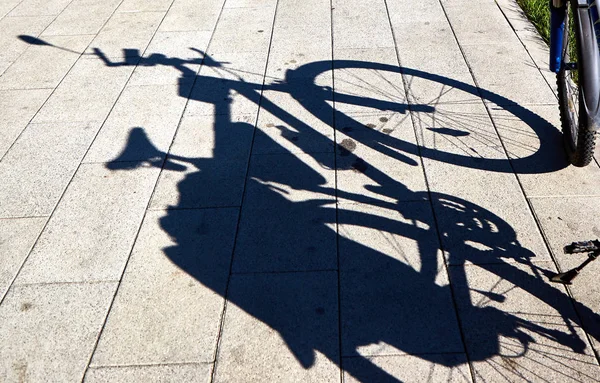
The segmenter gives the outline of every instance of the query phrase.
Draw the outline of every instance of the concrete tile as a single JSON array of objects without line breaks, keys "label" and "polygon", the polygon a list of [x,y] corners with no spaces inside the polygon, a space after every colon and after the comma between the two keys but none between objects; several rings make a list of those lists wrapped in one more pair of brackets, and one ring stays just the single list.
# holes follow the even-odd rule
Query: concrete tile
[{"label": "concrete tile", "polygon": [[3,112],[0,115],[0,159],[4,156],[10,147],[21,133],[46,100],[52,91],[51,89],[39,89],[37,90],[10,90],[0,91],[0,108]]},{"label": "concrete tile", "polygon": [[336,269],[336,265],[335,210],[332,205],[335,200],[334,191],[333,155],[328,153],[319,154],[271,155],[252,156],[241,219],[233,267],[234,272],[281,271],[298,271]]},{"label": "concrete tile", "polygon": [[333,41],[334,47],[341,48],[369,48],[394,47],[394,41],[391,30],[385,3],[379,0],[370,0],[362,1],[358,0],[344,1],[333,1]]},{"label": "concrete tile", "polygon": [[[600,197],[570,197],[568,198],[532,198],[531,200],[535,213],[551,249],[562,271],[566,271],[578,266],[586,259],[586,255],[566,255],[563,251],[564,246],[576,241],[582,241],[600,238],[600,226],[596,217],[600,209]],[[596,352],[600,352],[600,318],[597,313],[597,308],[600,304],[600,288],[595,281],[600,265],[596,261],[585,268],[569,288],[576,301],[575,306],[577,311],[583,322],[583,327],[590,334]]]},{"label": "concrete tile", "polygon": [[166,12],[169,8],[173,2],[173,0],[157,0],[150,2],[142,0],[124,0],[120,5],[117,11],[118,13],[123,12],[156,12],[161,11]]},{"label": "concrete tile", "polygon": [[2,18],[6,15],[19,4],[23,0],[5,0],[0,3],[0,18]]},{"label": "concrete tile", "polygon": [[[119,163],[120,168],[107,169],[105,164],[85,164],[80,167],[20,274],[16,282],[18,284],[31,283],[118,280],[128,257],[140,225],[153,188],[157,179],[159,170],[151,167],[140,167],[136,169],[134,163]],[[115,171],[120,169],[129,171]]]},{"label": "concrete tile", "polygon": [[89,46],[88,53],[92,53],[94,49],[100,49],[107,57],[117,57],[121,54],[121,50],[125,48],[135,50],[144,51],[148,45],[154,33],[158,27],[164,15],[163,12],[129,12],[127,13],[115,13],[108,21]]},{"label": "concrete tile", "polygon": [[0,379],[4,381],[78,381],[82,379],[89,359],[93,351],[116,287],[116,283],[97,283],[93,284],[60,284],[23,286],[13,287],[0,307],[0,344]]},{"label": "concrete tile", "polygon": [[[421,232],[408,234],[418,241],[418,252],[413,241],[401,237],[402,231],[395,237],[386,234],[381,226],[386,225],[384,217],[363,213],[366,217],[357,216],[352,224],[364,225],[375,230],[379,229],[379,235],[366,239],[361,236],[349,236],[340,240],[340,256],[344,258],[343,269],[351,267],[356,271],[342,271],[340,276],[342,347],[343,356],[361,356],[461,352],[463,348],[446,273],[433,230],[428,231],[408,226],[407,230]],[[389,245],[396,247],[392,254],[382,252]],[[404,257],[398,258],[402,248],[408,250]],[[405,211],[410,210],[415,213],[419,210],[408,207]],[[366,208],[362,211],[374,212],[373,208]],[[433,318],[445,318],[441,322]],[[362,235],[369,230],[363,229]],[[351,215],[345,211],[342,215]],[[388,243],[379,245],[379,241]],[[358,234],[358,227],[354,233]]]},{"label": "concrete tile", "polygon": [[395,29],[404,24],[408,25],[410,24],[419,23],[426,26],[433,25],[433,26],[448,23],[440,2],[438,1],[427,0],[413,3],[402,0],[386,0],[386,2],[389,12],[390,19]]},{"label": "concrete tile", "polygon": [[412,113],[415,124],[416,135],[420,145],[430,148],[441,149],[451,147],[468,152],[472,152],[474,148],[489,147],[501,147],[501,142],[495,127],[482,100],[453,103],[446,103],[442,100],[438,105],[435,100],[432,104],[434,111],[430,112],[416,112]]},{"label": "concrete tile", "polygon": [[[62,122],[85,121],[101,121],[105,119],[126,83],[134,67],[124,66],[108,67],[102,60],[94,59],[84,59],[77,62],[33,120],[35,122]],[[87,89],[83,93],[81,89]]]},{"label": "concrete tile", "polygon": [[270,8],[274,6],[276,2],[273,0],[229,0],[224,3],[224,8],[234,8],[265,7]]},{"label": "concrete tile", "polygon": [[24,0],[7,15],[11,17],[14,16],[57,16],[70,4],[72,0]]},{"label": "concrete tile", "polygon": [[69,52],[50,46],[40,46],[32,45],[0,78],[0,89],[22,89],[55,88],[78,59],[94,36],[88,35],[82,36],[50,36],[43,40],[55,46],[75,51],[76,52]]},{"label": "concrete tile", "polygon": [[521,105],[540,104],[556,104],[556,97],[546,81],[528,55],[519,41],[512,43],[500,43],[463,46],[467,61],[472,69],[478,84],[483,90],[501,96],[503,100],[494,101],[498,105],[517,104]]},{"label": "concrete tile", "polygon": [[343,113],[376,113],[384,111],[391,111],[403,113],[407,111],[407,101],[400,68],[398,64],[396,55],[393,49],[364,49],[353,54],[352,51],[334,52],[335,106],[337,110]]},{"label": "concrete tile", "polygon": [[87,371],[84,382],[89,383],[108,383],[117,381],[124,383],[134,383],[142,381],[150,383],[160,383],[176,381],[197,382],[209,383],[211,379],[212,364],[191,364],[179,365],[143,366],[109,367],[91,368]]},{"label": "concrete tile", "polygon": [[92,362],[92,366],[115,365],[136,365],[201,362],[208,363],[214,360],[224,303],[224,297],[227,284],[239,210],[235,208],[223,209],[212,209],[151,212],[147,215],[133,250],[132,255]]},{"label": "concrete tile", "polygon": [[585,335],[578,325],[579,320],[576,315],[571,302],[563,287],[549,284],[544,274],[554,269],[552,262],[518,264],[504,264],[460,267],[450,267],[451,281],[453,285],[469,358],[477,380],[485,381],[512,380],[559,381],[597,381],[599,377],[599,368]]},{"label": "concrete tile", "polygon": [[0,178],[4,180],[0,185],[0,217],[25,217],[45,215],[50,215],[56,205],[76,170],[99,128],[99,123],[48,123],[46,124],[30,124],[15,144],[0,163]]},{"label": "concrete tile", "polygon": [[51,23],[54,18],[50,16],[39,16],[37,17],[22,17],[6,18],[0,19],[0,62],[11,63],[15,61],[30,45],[17,37],[23,35],[36,37]]},{"label": "concrete tile", "polygon": [[[432,193],[433,204],[444,249],[448,252],[449,264],[521,262],[534,257],[538,260],[549,260],[550,258],[539,231],[515,176],[511,172],[507,160],[503,160],[499,150],[495,148],[477,148],[479,158],[473,156],[470,162],[465,161],[459,151],[449,149],[446,153],[438,152],[436,161],[427,157],[424,161],[429,186]],[[492,170],[497,166],[498,170]]]},{"label": "concrete tile", "polygon": [[258,114],[259,104],[267,57],[266,53],[245,52],[210,56],[206,58],[189,97],[190,101],[186,109],[185,116],[210,116],[227,115],[232,116]]},{"label": "concrete tile", "polygon": [[255,137],[253,148],[253,154],[333,152],[333,120],[334,110],[325,102],[332,98],[332,87],[323,88],[319,86],[313,86],[307,85],[303,82],[288,84],[290,92],[264,91],[261,98],[261,109],[259,113],[257,126],[259,130]]},{"label": "concrete tile", "polygon": [[[331,28],[331,3],[326,0],[307,0],[300,2],[276,2],[271,0],[270,5],[277,5],[277,21],[278,25],[288,25],[293,26],[304,25],[321,26],[327,28]],[[232,2],[229,0],[228,3]]]},{"label": "concrete tile", "polygon": [[378,204],[384,206],[394,205],[401,201],[421,200],[422,196],[417,196],[414,192],[427,189],[410,116],[397,113],[380,113],[376,114],[354,115],[346,116],[340,114],[336,115],[337,161],[336,159],[338,196],[340,202],[345,203],[361,202]]},{"label": "concrete tile", "polygon": [[195,31],[173,32],[159,32],[155,34],[146,50],[145,58],[155,53],[162,54],[170,58],[175,58],[185,60],[197,60],[203,58],[204,55],[198,52],[197,50],[204,52],[212,35],[212,31]]},{"label": "concrete tile", "polygon": [[[340,270],[345,273],[358,272],[379,272],[390,271],[391,268],[423,274],[422,279],[429,279],[439,285],[447,285],[447,278],[439,243],[435,229],[433,214],[429,200],[423,200],[403,203],[402,207],[387,206],[383,207],[378,206],[374,203],[343,204],[339,206],[338,215],[340,242],[339,252],[340,262]],[[426,196],[426,192],[414,193],[421,196]]]},{"label": "concrete tile", "polygon": [[254,7],[250,8],[227,8],[223,10],[216,28],[208,50],[209,54],[232,52],[263,52],[267,54],[271,37],[271,32],[275,15],[275,9],[260,7]]},{"label": "concrete tile", "polygon": [[0,219],[0,299],[2,299],[7,292],[12,282],[26,258],[47,221],[46,217],[38,218]]},{"label": "concrete tile", "polygon": [[114,12],[122,0],[110,0],[99,2],[88,0],[74,0],[69,4],[43,33],[43,36],[56,35],[74,35],[97,34]]},{"label": "concrete tile", "polygon": [[331,47],[323,44],[322,40],[316,41],[313,40],[312,43],[306,42],[302,42],[292,45],[286,41],[281,43],[280,48],[272,45],[269,54],[269,64],[267,70],[267,79],[271,82],[282,81],[286,82],[293,78],[310,77],[315,73],[309,69],[321,69],[327,71],[331,71],[332,67],[332,62]]},{"label": "concrete tile", "polygon": [[517,106],[510,106],[505,109],[494,106],[490,107],[492,117],[511,159],[511,162],[528,197],[543,196],[561,196],[596,195],[600,194],[596,180],[600,178],[600,168],[594,164],[583,168],[572,167],[566,158],[563,147],[563,138],[560,132],[561,127],[558,109],[557,105],[539,106],[531,106],[524,108]]},{"label": "concrete tile", "polygon": [[432,382],[446,382],[450,383],[465,382],[472,382],[470,373],[465,354],[429,354],[425,355],[386,356],[363,358],[343,358],[344,372],[344,382],[350,383],[391,381]]},{"label": "concrete tile", "polygon": [[224,327],[219,353],[219,362],[216,369],[214,382],[268,382],[281,380],[283,376],[290,381],[338,382],[340,378],[339,367],[335,365],[339,359],[338,338],[337,276],[335,272],[308,273],[233,275],[230,284]]},{"label": "concrete tile", "polygon": [[240,206],[241,203],[253,134],[255,116],[240,116],[232,121],[221,122],[210,117],[189,117],[183,119],[171,149],[167,164],[161,173],[150,205],[150,209],[215,207],[226,206]]},{"label": "concrete tile", "polygon": [[495,43],[498,41],[518,43],[518,38],[495,1],[484,1],[480,2],[477,7],[469,7],[459,4],[445,3],[444,9],[452,26],[454,32],[461,45],[477,45]]},{"label": "concrete tile", "polygon": [[168,12],[160,26],[158,31],[212,31],[215,27],[225,0],[208,0],[203,2],[200,8],[196,0],[175,0],[172,4]]},{"label": "concrete tile", "polygon": [[[156,150],[166,152],[170,145],[180,120],[187,100],[180,93],[187,93],[184,86],[179,87],[170,85],[148,86],[128,86],[123,91],[87,154],[83,162],[135,161],[148,159],[156,156]],[[153,146],[142,147],[141,143],[131,142],[133,127],[141,127]]]}]

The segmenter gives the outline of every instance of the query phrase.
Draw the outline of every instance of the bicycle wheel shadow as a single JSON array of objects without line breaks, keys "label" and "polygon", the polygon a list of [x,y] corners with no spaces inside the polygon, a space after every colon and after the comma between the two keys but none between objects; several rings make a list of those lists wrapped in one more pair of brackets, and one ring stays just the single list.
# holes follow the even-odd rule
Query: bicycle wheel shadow
[{"label": "bicycle wheel shadow", "polygon": [[[511,339],[524,350],[520,355],[530,359],[533,352],[547,357],[546,350],[536,351],[530,348],[541,337],[569,356],[554,356],[557,364],[565,368],[587,349],[585,339],[576,329],[580,324],[568,296],[542,278],[546,271],[530,261],[534,254],[520,245],[514,229],[494,213],[456,196],[412,190],[386,174],[388,169],[380,168],[352,153],[346,153],[337,171],[363,172],[377,183],[375,197],[335,189],[336,160],[332,152],[316,153],[305,151],[303,135],[315,134],[310,126],[261,96],[254,84],[237,84],[235,80],[220,81],[221,87],[209,87],[199,79],[196,86],[206,90],[191,93],[193,99],[214,104],[215,112],[213,156],[207,159],[163,153],[152,145],[140,127],[133,130],[122,154],[107,166],[113,170],[126,170],[133,165],[120,159],[138,158],[137,166],[150,165],[176,172],[192,169],[178,184],[178,204],[167,209],[159,224],[176,244],[164,249],[165,255],[179,268],[236,306],[227,308],[222,347],[235,354],[230,361],[224,355],[219,368],[227,369],[228,363],[266,365],[270,358],[253,353],[247,342],[266,341],[257,327],[239,325],[252,336],[230,335],[227,325],[243,312],[277,332],[301,366],[326,371],[325,357],[360,382],[395,382],[400,380],[379,364],[378,356],[413,355],[432,364],[423,374],[433,373],[435,366],[464,367],[462,330],[470,362],[488,361],[503,354],[502,339]],[[198,221],[186,210],[211,195],[223,176],[215,165],[233,155],[226,141],[233,133],[247,136],[254,130],[254,140],[279,149],[279,154],[251,156],[233,259],[214,259],[210,252],[201,252],[203,237],[211,232],[210,222]],[[310,63],[288,74],[285,81],[271,88],[294,95],[319,94],[318,101],[307,109],[320,120],[331,125],[331,119],[353,121],[353,117],[324,106],[329,99],[388,110],[390,103],[332,92],[311,82],[318,74],[331,69],[332,63]],[[375,131],[352,137],[393,158],[405,166],[417,166],[419,155],[438,161],[496,172],[511,171],[506,160],[482,158],[474,162],[471,155],[442,153]],[[501,308],[510,291],[473,291],[465,263],[476,261],[482,268],[538,300],[560,319],[551,325]],[[230,114],[231,90],[241,93],[287,123],[295,133],[287,137],[302,153],[290,152],[268,134],[248,123],[233,121]],[[332,65],[410,73],[453,87],[481,94],[493,102],[501,101],[498,96],[443,77],[405,68],[392,68],[373,62],[336,62]],[[526,173],[551,172],[567,165],[559,160],[545,161],[556,148],[543,145],[531,156],[513,160]],[[537,115],[517,105],[507,105],[516,116],[531,125],[534,132],[545,137],[543,144],[557,135],[545,131],[551,126]],[[455,263],[450,272],[451,287],[445,273],[443,255]],[[469,380],[468,372],[460,368],[452,373],[458,379]],[[525,374],[516,367],[502,367],[501,373]],[[154,58],[154,65],[172,65],[173,61]],[[407,112],[409,105],[394,105],[394,112]],[[476,294],[484,295],[488,301],[484,304],[473,301]],[[389,243],[382,248],[371,239],[376,236]],[[336,205],[339,194],[350,203]],[[588,314],[591,310],[578,304],[577,309]],[[438,226],[440,216],[446,224],[445,229]],[[485,250],[474,248],[472,242],[480,243]],[[209,65],[222,65],[212,61],[204,62]],[[421,112],[433,111],[425,105]],[[595,378],[584,373],[586,381]],[[228,284],[229,268],[233,271]]]}]

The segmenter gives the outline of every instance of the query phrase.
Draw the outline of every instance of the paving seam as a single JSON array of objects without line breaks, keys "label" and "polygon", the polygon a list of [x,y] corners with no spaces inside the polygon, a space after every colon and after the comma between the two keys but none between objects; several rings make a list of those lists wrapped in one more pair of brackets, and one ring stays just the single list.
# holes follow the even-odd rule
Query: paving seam
[{"label": "paving seam", "polygon": [[[231,252],[230,265],[225,290],[223,296],[224,300],[219,327],[217,334],[217,341],[213,356],[214,365],[211,373],[210,380],[211,383],[215,381],[218,365],[218,359],[222,341],[226,315],[229,302],[228,299],[229,288],[233,271],[234,256],[237,245],[237,239],[240,231],[241,217],[241,211],[246,195],[246,188],[249,178],[249,173],[253,148],[261,109],[262,98],[267,77],[268,64],[275,28],[275,23],[277,16],[277,12],[280,0],[276,0],[271,27],[271,33],[265,61],[261,88],[254,126],[247,164],[242,195],[234,237],[234,242]],[[222,11],[225,7],[227,0],[224,0]]]},{"label": "paving seam", "polygon": [[[529,198],[528,198],[517,172],[515,171],[514,167],[504,143],[498,131],[498,129],[489,109],[488,104],[484,102],[489,117],[498,135],[509,164],[521,190],[523,196],[526,200],[529,212],[533,218],[538,230],[542,237],[545,246],[557,270],[561,271],[561,269],[555,255],[550,248],[549,241],[541,226],[541,224]],[[439,0],[447,20],[453,33],[457,43],[473,79],[481,98],[481,89],[470,64],[455,32],[449,17],[441,0]],[[582,323],[579,313],[575,308],[575,300],[568,286],[563,285],[564,289],[569,297],[577,319]],[[590,346],[592,344],[590,335],[584,330]],[[600,366],[600,355],[594,353],[597,362]]]},{"label": "paving seam", "polygon": [[[415,113],[412,109],[412,104],[409,95],[410,84],[407,84],[402,65],[396,41],[396,36],[391,19],[387,0],[384,0],[393,37],[395,44],[395,50],[398,63],[401,70],[403,84],[413,127],[413,131],[417,145],[420,160],[428,195],[428,200],[434,223],[436,236],[437,236],[439,247],[443,254],[446,254],[443,244],[436,212],[434,208],[430,183],[427,176],[427,172],[421,152],[422,144],[421,146],[416,128],[417,124]],[[474,370],[467,350],[465,336],[461,320],[458,311],[458,306],[456,300],[456,294],[450,278],[449,267],[446,255],[443,260],[453,305],[459,333],[465,357],[468,365],[471,378],[471,382],[476,382]],[[453,33],[454,37],[458,44],[457,40],[449,20],[446,14],[446,19]],[[443,6],[440,1],[440,5],[443,10]],[[478,99],[482,100],[481,95]],[[466,61],[463,53],[463,59]]]}]

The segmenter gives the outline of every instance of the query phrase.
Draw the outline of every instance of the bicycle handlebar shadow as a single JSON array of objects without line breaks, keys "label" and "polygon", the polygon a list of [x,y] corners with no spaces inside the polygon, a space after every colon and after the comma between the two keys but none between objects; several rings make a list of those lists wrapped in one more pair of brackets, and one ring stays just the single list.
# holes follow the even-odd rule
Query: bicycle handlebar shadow
[{"label": "bicycle handlebar shadow", "polygon": [[[213,104],[215,108],[215,146],[211,158],[193,158],[164,153],[154,147],[141,128],[134,128],[121,155],[106,166],[113,170],[127,170],[137,166],[154,166],[173,171],[182,171],[197,168],[178,183],[179,203],[166,211],[159,223],[176,244],[162,250],[173,263],[207,287],[223,296],[242,310],[278,332],[303,368],[314,367],[319,353],[362,382],[398,382],[395,378],[368,358],[362,350],[384,345],[404,354],[416,355],[432,363],[453,367],[465,364],[465,360],[444,354],[444,352],[463,353],[452,301],[453,293],[459,303],[460,315],[469,318],[470,332],[480,335],[479,348],[469,350],[469,361],[485,361],[502,353],[500,338],[512,338],[522,345],[522,353],[530,352],[528,346],[535,341],[531,334],[537,334],[581,354],[586,345],[572,328],[579,324],[568,296],[538,277],[533,277],[509,262],[523,263],[539,274],[545,273],[529,261],[535,255],[521,246],[513,228],[488,210],[455,196],[411,190],[388,176],[386,172],[350,153],[351,160],[363,160],[381,198],[341,191],[339,195],[368,208],[361,210],[342,205],[334,208],[336,192],[322,175],[293,154],[289,155],[291,172],[278,172],[268,167],[254,169],[247,188],[253,187],[257,204],[268,204],[274,208],[255,212],[242,210],[242,219],[246,219],[246,238],[260,238],[264,261],[292,265],[317,264],[330,255],[326,243],[336,243],[340,250],[342,330],[343,344],[340,352],[337,332],[326,329],[326,324],[337,323],[337,299],[329,299],[325,287],[337,287],[337,276],[331,271],[314,272],[309,280],[303,280],[300,273],[269,280],[253,279],[234,274],[235,285],[226,296],[222,278],[206,270],[207,265],[229,261],[213,259],[211,252],[198,253],[197,222],[183,219],[182,207],[192,206],[218,186],[220,175],[214,165],[231,156],[225,141],[234,134],[247,134],[255,129],[256,137],[285,152],[273,139],[250,124],[232,121],[230,117],[230,90],[241,93],[287,123],[300,136],[314,132],[311,127],[261,95],[262,84],[253,84],[237,80],[223,79],[219,88],[207,88],[199,92],[186,92],[180,87],[180,95]],[[452,267],[451,278],[456,291],[439,279],[444,270],[438,238],[449,238],[448,255],[460,265],[470,260],[486,258],[494,261],[480,266],[557,309],[567,325],[567,332],[505,312],[493,305],[478,306],[472,299],[464,267]],[[334,114],[337,121],[354,121],[351,117],[331,108],[327,102],[332,100],[405,113],[409,110],[427,112],[435,110],[429,105],[399,105],[385,101],[335,93],[312,82],[319,74],[332,68],[331,62],[315,62],[288,72],[284,81],[263,88],[290,93],[320,120],[330,124],[328,115]],[[509,171],[507,160],[485,159],[473,161],[471,156],[445,153],[419,146],[372,130],[368,145],[408,166],[415,166],[417,155],[462,166],[501,172]],[[384,252],[370,247],[332,229],[335,224],[367,230],[394,238],[405,238],[417,244],[416,258],[402,252]],[[400,72],[428,79],[484,97],[497,104],[507,104],[507,100],[497,95],[448,78],[412,69],[358,61],[335,61],[333,66]],[[567,165],[556,161],[545,162],[553,148],[542,144],[537,152],[528,157],[514,160],[515,168],[527,173],[539,173],[557,170]],[[180,70],[182,78],[193,75],[186,64],[195,63],[222,68],[222,64],[205,55],[202,59],[185,60],[154,55],[144,60],[144,65],[168,65]],[[528,123],[537,135],[548,135],[549,124],[535,113],[515,104],[506,106],[518,118]],[[286,199],[286,189],[317,193],[321,197],[302,201]],[[110,66],[135,65],[141,61],[130,54],[124,62],[114,63],[97,51],[97,56]],[[452,231],[437,233],[433,212],[451,223]],[[398,220],[374,213],[378,209],[397,211]],[[503,292],[485,292],[490,301],[502,302]],[[307,89],[320,96],[308,103],[303,101]],[[317,154],[307,154],[322,164],[334,167]],[[475,250],[468,241],[482,243],[487,251]],[[577,310],[597,317],[590,309],[578,303]],[[440,353],[428,353],[430,344],[439,344]],[[393,203],[384,197],[402,196],[403,200]],[[243,261],[243,256],[236,253],[232,262]],[[200,87],[208,85],[199,78],[195,84]],[[392,249],[401,248],[400,243],[392,243]],[[300,140],[296,144],[299,150],[305,144]],[[600,341],[598,332],[590,334]]]}]

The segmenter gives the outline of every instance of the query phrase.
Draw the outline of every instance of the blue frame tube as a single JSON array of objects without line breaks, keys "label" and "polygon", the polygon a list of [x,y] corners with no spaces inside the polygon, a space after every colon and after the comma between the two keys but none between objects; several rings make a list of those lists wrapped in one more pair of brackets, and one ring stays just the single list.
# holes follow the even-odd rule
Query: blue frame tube
[{"label": "blue frame tube", "polygon": [[561,67],[562,61],[562,52],[565,29],[565,22],[567,5],[559,8],[550,5],[551,22],[550,31],[550,58],[549,62],[550,72],[558,73]]}]

